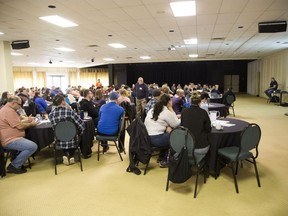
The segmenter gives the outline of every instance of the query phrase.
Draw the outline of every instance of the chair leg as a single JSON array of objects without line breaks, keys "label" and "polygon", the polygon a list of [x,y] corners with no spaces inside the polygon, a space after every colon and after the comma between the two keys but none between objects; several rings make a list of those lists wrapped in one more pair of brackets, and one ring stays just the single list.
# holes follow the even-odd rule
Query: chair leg
[{"label": "chair leg", "polygon": [[236,191],[236,193],[239,193],[237,181],[235,173],[234,166],[236,164],[232,163],[231,162],[231,167],[234,180],[235,187]]},{"label": "chair leg", "polygon": [[144,171],[144,175],[146,175],[147,170],[150,162],[151,156],[152,155],[150,155],[147,163]]},{"label": "chair leg", "polygon": [[197,165],[197,171],[195,184],[194,197],[195,199],[197,195],[197,193],[198,182],[199,172],[199,168]]},{"label": "chair leg", "polygon": [[169,167],[168,170],[167,180],[166,187],[166,191],[168,191],[169,187]]},{"label": "chair leg", "polygon": [[100,141],[98,141],[98,151],[97,158],[99,162],[100,154]]},{"label": "chair leg", "polygon": [[[54,163],[55,175],[57,175],[57,158],[56,149],[54,149]],[[55,143],[55,145],[56,145],[56,144]]]},{"label": "chair leg", "polygon": [[[31,169],[31,165],[30,158],[28,158],[28,165],[29,169]],[[34,159],[35,161],[35,158]]]},{"label": "chair leg", "polygon": [[123,159],[119,149],[117,145],[116,141],[114,141],[115,146],[119,155],[121,159],[122,162],[123,160]]},{"label": "chair leg", "polygon": [[255,170],[256,177],[257,179],[258,187],[261,187],[260,180],[257,167],[255,158],[253,156],[253,162]]},{"label": "chair leg", "polygon": [[233,107],[232,105],[233,115],[235,117],[234,105]]},{"label": "chair leg", "polygon": [[80,168],[82,172],[83,170],[82,159],[81,158],[80,149],[78,145],[77,149],[78,153],[78,157],[80,165]]}]

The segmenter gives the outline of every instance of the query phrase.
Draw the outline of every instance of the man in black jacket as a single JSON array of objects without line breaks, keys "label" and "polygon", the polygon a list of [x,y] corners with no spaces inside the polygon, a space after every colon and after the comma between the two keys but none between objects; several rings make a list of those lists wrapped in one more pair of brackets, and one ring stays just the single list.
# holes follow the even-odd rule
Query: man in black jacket
[{"label": "man in black jacket", "polygon": [[94,105],[92,101],[93,97],[93,94],[91,90],[87,89],[85,91],[84,89],[83,96],[84,97],[80,102],[80,110],[86,112],[88,112],[88,116],[89,116],[93,119],[95,127],[97,128],[99,112],[99,108]]}]

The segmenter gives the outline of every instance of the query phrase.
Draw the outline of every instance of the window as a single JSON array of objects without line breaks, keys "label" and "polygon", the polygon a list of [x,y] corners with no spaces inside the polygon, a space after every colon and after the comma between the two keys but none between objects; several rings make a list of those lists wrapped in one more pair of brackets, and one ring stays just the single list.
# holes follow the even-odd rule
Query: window
[{"label": "window", "polygon": [[51,87],[49,88],[53,87],[51,86],[60,87],[62,91],[65,91],[66,87],[67,89],[68,84],[68,80],[67,76],[61,75],[51,75],[47,76],[47,87]]}]

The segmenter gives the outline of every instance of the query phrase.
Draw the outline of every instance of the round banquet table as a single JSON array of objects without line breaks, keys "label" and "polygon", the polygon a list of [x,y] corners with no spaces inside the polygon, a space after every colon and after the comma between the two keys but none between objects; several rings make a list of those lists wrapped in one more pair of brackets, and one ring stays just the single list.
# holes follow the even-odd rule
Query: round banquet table
[{"label": "round banquet table", "polygon": [[227,115],[227,109],[225,105],[220,103],[209,103],[208,105],[208,109],[209,111],[213,110],[221,112],[220,113],[220,117],[226,117]]},{"label": "round banquet table", "polygon": [[[39,151],[54,142],[54,134],[52,126],[50,122],[48,121],[44,121],[44,123],[39,124],[34,127],[26,129],[26,138],[31,140],[37,144],[38,145],[38,149]],[[85,119],[83,120],[85,124],[85,129],[82,136],[81,137],[80,142],[80,146],[81,152],[84,158],[87,158],[92,152],[91,147],[92,149],[95,132],[95,128],[93,120],[90,117],[89,119]]]},{"label": "round banquet table", "polygon": [[209,136],[210,147],[209,151],[207,155],[207,161],[211,175],[216,173],[217,163],[217,150],[220,148],[230,146],[240,146],[241,137],[241,133],[243,129],[247,127],[249,123],[245,121],[237,119],[226,118],[222,120],[225,121],[229,121],[230,124],[235,124],[235,126],[227,127],[224,126],[223,130],[216,130],[213,126],[211,132]]}]

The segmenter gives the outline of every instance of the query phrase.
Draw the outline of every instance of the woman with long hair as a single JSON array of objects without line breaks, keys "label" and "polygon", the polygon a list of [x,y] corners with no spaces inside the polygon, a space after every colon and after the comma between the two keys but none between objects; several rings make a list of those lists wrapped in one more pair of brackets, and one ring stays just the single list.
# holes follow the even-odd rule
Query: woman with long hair
[{"label": "woman with long hair", "polygon": [[166,155],[169,148],[169,134],[173,128],[179,126],[180,122],[172,107],[172,101],[169,95],[163,94],[155,105],[153,109],[149,110],[145,119],[145,125],[151,141],[152,146],[161,148],[160,154],[158,160],[160,163],[160,167],[167,167],[167,159]]}]

